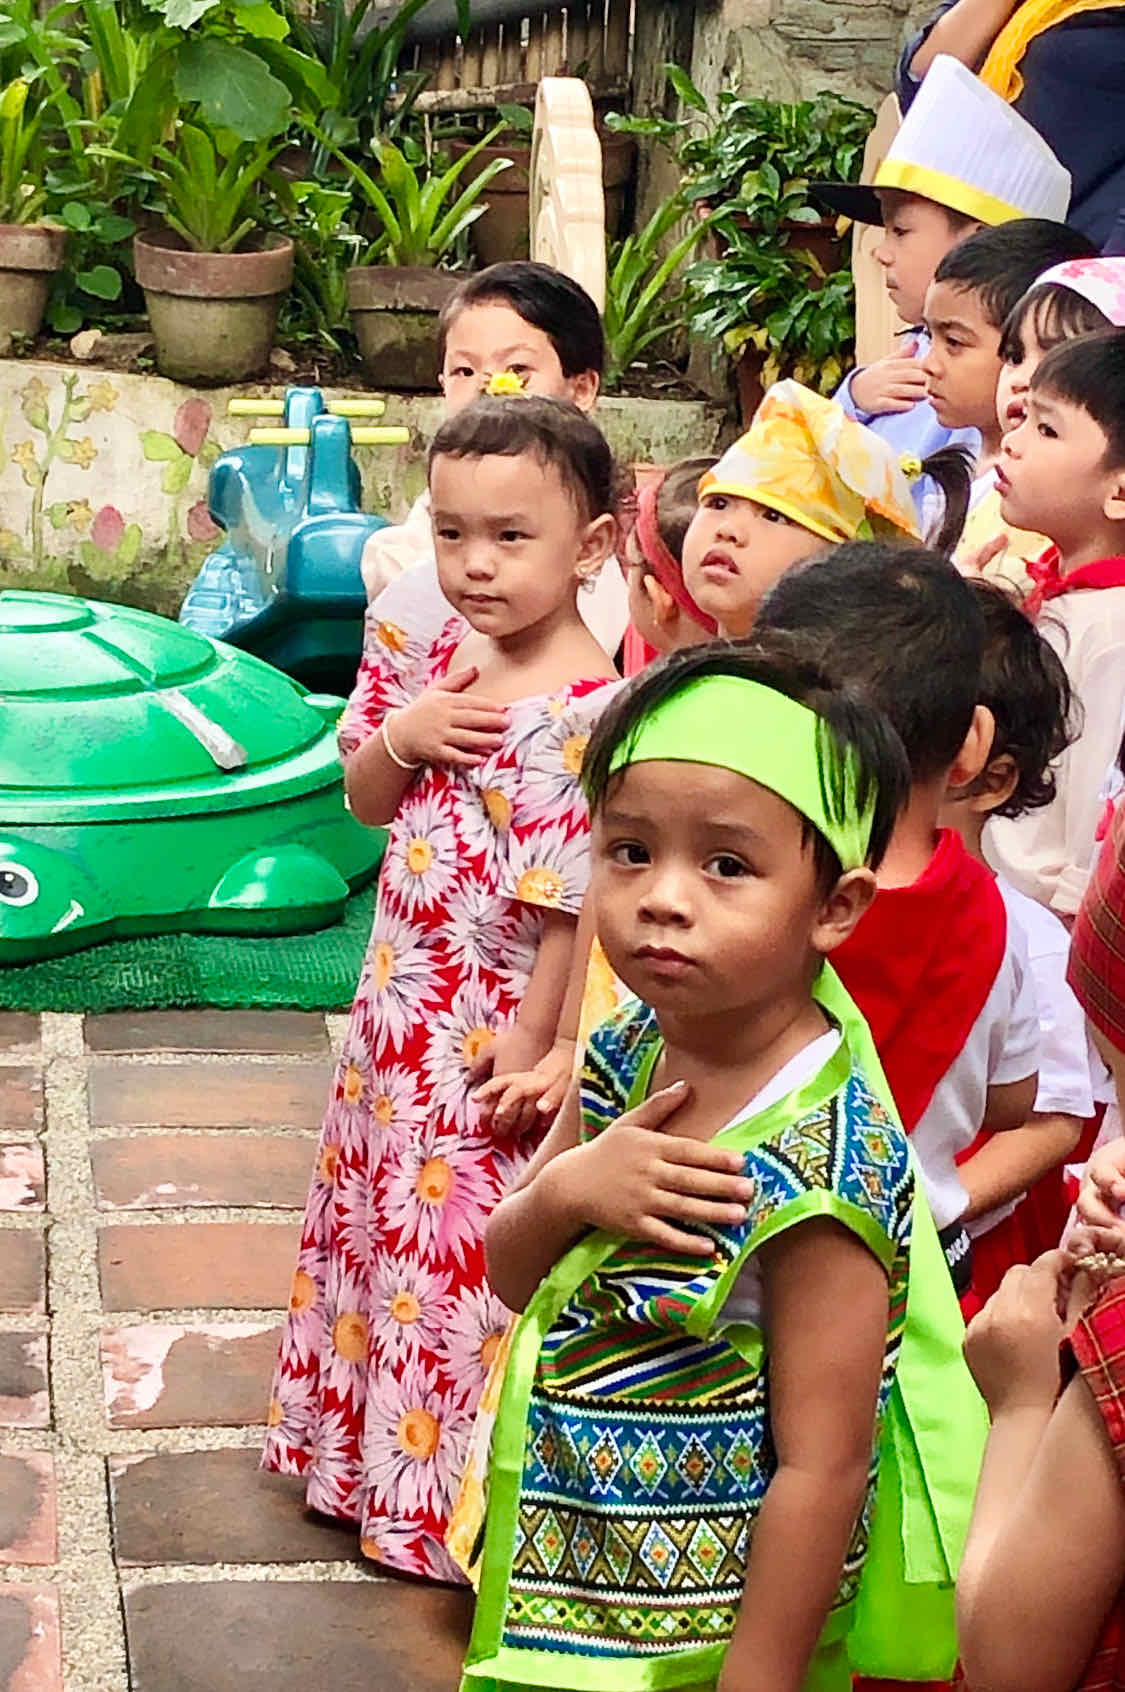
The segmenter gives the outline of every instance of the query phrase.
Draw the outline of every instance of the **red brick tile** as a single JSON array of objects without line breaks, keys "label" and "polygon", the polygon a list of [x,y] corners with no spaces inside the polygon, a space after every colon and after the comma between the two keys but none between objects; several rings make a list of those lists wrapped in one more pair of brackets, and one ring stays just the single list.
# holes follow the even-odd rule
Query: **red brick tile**
[{"label": "red brick tile", "polygon": [[1,1011],[0,1016],[0,1050],[12,1050],[26,1046],[38,1047],[40,1038],[39,1017],[35,1014]]},{"label": "red brick tile", "polygon": [[300,1233],[299,1224],[219,1222],[105,1226],[99,1232],[99,1270],[104,1307],[108,1310],[168,1310],[194,1308],[281,1309],[287,1304]]},{"label": "red brick tile", "polygon": [[43,1234],[37,1229],[0,1228],[0,1311],[41,1313],[45,1311],[45,1276],[46,1266]]},{"label": "red brick tile", "polygon": [[[133,1692],[308,1692],[309,1688],[330,1684],[333,1692],[456,1692],[470,1624],[471,1596],[468,1591],[380,1578],[361,1584],[337,1581],[298,1582],[228,1581],[150,1585],[126,1591],[125,1608]],[[269,1666],[262,1660],[264,1640],[270,1641]]]},{"label": "red brick tile", "polygon": [[52,1565],[57,1559],[57,1513],[54,1456],[48,1452],[24,1451],[0,1454],[0,1564]]},{"label": "red brick tile", "polygon": [[361,1560],[358,1530],[326,1523],[305,1514],[303,1481],[261,1472],[257,1449],[231,1449],[109,1458],[110,1489],[117,1560],[120,1567],[192,1564]]},{"label": "red brick tile", "polygon": [[303,1208],[315,1154],[314,1139],[241,1132],[204,1134],[177,1133],[149,1134],[93,1142],[91,1156],[99,1208],[108,1210],[220,1205]]},{"label": "red brick tile", "polygon": [[280,1327],[257,1324],[148,1324],[103,1330],[101,1353],[108,1423],[114,1427],[168,1428],[172,1427],[258,1424],[264,1420],[273,1368],[278,1351]]},{"label": "red brick tile", "polygon": [[329,1096],[330,1065],[279,1061],[273,1064],[223,1063],[121,1064],[92,1060],[89,1075],[90,1117],[95,1124],[117,1127],[318,1127]]},{"label": "red brick tile", "polygon": [[30,1066],[0,1068],[0,1129],[23,1133],[38,1133],[43,1127],[43,1091],[41,1070]]},{"label": "red brick tile", "polygon": [[0,1144],[0,1212],[29,1211],[40,1211],[44,1208],[45,1194],[45,1176],[43,1152],[40,1143],[34,1142]]},{"label": "red brick tile", "polygon": [[4,1692],[63,1692],[58,1594],[51,1586],[4,1584],[0,1586],[0,1669],[5,1673]]},{"label": "red brick tile", "polygon": [[48,1343],[46,1335],[11,1332],[0,1332],[0,1427],[46,1428],[50,1421],[49,1387],[47,1371]]},{"label": "red brick tile", "polygon": [[313,1013],[279,1010],[270,1011],[205,1009],[193,1011],[178,1010],[111,1013],[86,1017],[85,1032],[88,1049],[101,1053],[126,1053],[150,1051],[194,1053],[298,1053],[316,1056],[329,1052],[324,1016]]}]

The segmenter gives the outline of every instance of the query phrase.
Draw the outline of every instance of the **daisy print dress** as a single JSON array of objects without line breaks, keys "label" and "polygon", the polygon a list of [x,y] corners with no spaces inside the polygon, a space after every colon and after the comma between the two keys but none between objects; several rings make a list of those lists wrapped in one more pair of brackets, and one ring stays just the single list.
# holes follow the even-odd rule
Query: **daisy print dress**
[{"label": "daisy print dress", "polygon": [[[578,913],[588,877],[588,818],[577,780],[589,730],[617,684],[597,679],[511,705],[504,746],[478,768],[423,767],[407,790],[393,823],[379,882],[376,918],[323,1125],[269,1412],[263,1467],[306,1477],[308,1506],[359,1525],[364,1552],[402,1571],[461,1581],[442,1541],[462,1472],[479,1396],[509,1315],[486,1281],[482,1237],[488,1215],[536,1147],[537,1137],[499,1138],[482,1128],[470,1095],[469,1068],[502,1027],[514,1019],[534,964],[546,910]],[[468,626],[446,608],[428,643],[414,625],[387,621],[385,594],[377,621],[370,614],[364,663],[339,731],[345,756],[447,668]]]}]

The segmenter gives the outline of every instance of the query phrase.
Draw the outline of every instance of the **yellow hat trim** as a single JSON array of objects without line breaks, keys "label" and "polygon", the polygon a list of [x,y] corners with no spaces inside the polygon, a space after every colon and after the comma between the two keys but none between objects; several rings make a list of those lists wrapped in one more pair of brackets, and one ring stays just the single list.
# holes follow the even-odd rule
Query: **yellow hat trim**
[{"label": "yellow hat trim", "polygon": [[944,172],[906,160],[887,158],[878,165],[873,184],[874,189],[896,189],[921,196],[992,227],[1027,216],[1024,211],[961,180]]}]

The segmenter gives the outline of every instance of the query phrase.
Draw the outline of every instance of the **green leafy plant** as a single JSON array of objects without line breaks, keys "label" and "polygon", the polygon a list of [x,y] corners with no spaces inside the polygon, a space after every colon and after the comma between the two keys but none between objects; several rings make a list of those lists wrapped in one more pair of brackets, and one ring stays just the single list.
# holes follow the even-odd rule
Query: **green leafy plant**
[{"label": "green leafy plant", "polygon": [[197,120],[180,124],[174,148],[159,145],[154,152],[153,173],[156,184],[154,203],[167,225],[195,252],[232,253],[258,224],[257,187],[280,148],[281,142],[245,142],[218,136]]},{"label": "green leafy plant", "polygon": [[459,239],[486,209],[480,199],[493,179],[511,165],[507,159],[492,160],[466,188],[460,185],[465,169],[504,127],[501,123],[445,169],[434,167],[431,157],[423,156],[416,164],[409,161],[404,150],[388,140],[377,144],[375,151],[382,184],[322,136],[329,152],[344,165],[380,229],[361,262],[399,266],[435,267],[454,252]]},{"label": "green leafy plant", "polygon": [[826,392],[838,383],[854,345],[854,287],[842,247],[834,264],[812,246],[810,230],[816,229],[822,246],[831,246],[832,224],[810,196],[810,181],[856,181],[874,115],[867,108],[829,92],[798,103],[782,103],[721,91],[715,112],[681,68],[668,64],[665,72],[685,114],[677,119],[609,116],[610,128],[652,137],[671,151],[680,168],[686,202],[709,209],[717,256],[695,264],[685,274],[686,316],[693,335],[722,345],[736,359],[753,347],[763,358],[762,382],[768,383],[785,371]]},{"label": "green leafy plant", "polygon": [[274,197],[278,226],[295,239],[294,283],[282,306],[281,333],[297,340],[318,342],[328,351],[338,356],[351,349],[354,340],[347,326],[349,311],[347,287],[347,270],[358,264],[364,241],[351,223],[352,193],[346,188],[335,187],[313,180],[277,184]]},{"label": "green leafy plant", "polygon": [[28,109],[29,84],[26,79],[18,78],[8,83],[0,96],[0,223],[27,224],[37,221],[46,204],[47,196],[42,178],[43,164],[40,114]]},{"label": "green leafy plant", "polygon": [[[655,342],[668,339],[687,327],[686,296],[682,283],[682,268],[705,234],[710,220],[695,218],[682,195],[676,195],[659,207],[642,230],[629,235],[611,249],[608,268],[604,323],[607,348],[607,386],[616,387],[625,371]],[[669,248],[668,240],[687,215],[691,217],[690,225]]]}]

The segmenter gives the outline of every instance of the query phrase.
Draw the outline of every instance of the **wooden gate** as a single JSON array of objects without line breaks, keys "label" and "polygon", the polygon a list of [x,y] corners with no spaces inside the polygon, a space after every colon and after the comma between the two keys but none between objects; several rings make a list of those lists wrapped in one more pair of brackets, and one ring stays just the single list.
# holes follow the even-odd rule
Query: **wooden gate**
[{"label": "wooden gate", "polygon": [[481,28],[464,41],[456,37],[417,43],[404,54],[403,67],[427,70],[431,81],[417,101],[418,110],[433,112],[468,110],[502,103],[534,103],[538,83],[545,77],[574,76],[586,82],[594,101],[626,98],[630,86],[633,0],[574,0],[547,12],[530,6],[524,14]]}]

